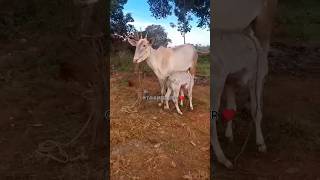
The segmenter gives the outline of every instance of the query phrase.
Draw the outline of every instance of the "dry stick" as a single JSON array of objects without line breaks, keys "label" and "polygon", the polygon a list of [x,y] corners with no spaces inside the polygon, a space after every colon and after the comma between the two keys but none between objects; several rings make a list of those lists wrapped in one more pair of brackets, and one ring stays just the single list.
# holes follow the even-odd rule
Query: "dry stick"
[{"label": "dry stick", "polygon": [[243,144],[240,151],[236,156],[234,159],[234,165],[236,168],[237,164],[237,161],[241,155],[244,151],[246,147],[249,140],[250,135],[252,130],[253,125],[253,121],[251,124],[250,122],[250,126],[249,131],[244,143]]},{"label": "dry stick", "polygon": [[141,75],[143,72],[139,70],[139,64],[136,64],[135,69],[135,73],[138,72],[138,79],[139,85],[137,95],[138,99],[137,100],[137,104],[135,104],[139,106],[137,107],[139,107],[142,101],[143,97],[143,87],[142,82]]},{"label": "dry stick", "polygon": [[[61,163],[65,163],[74,161],[84,157],[83,151],[80,155],[79,155],[71,159],[63,148],[70,147],[81,135],[88,126],[90,121],[91,121],[93,114],[93,112],[92,111],[87,121],[83,126],[81,130],[79,131],[77,135],[68,142],[66,143],[62,143],[55,141],[51,140],[47,140],[43,142],[38,145],[38,149],[36,151],[37,154],[41,155],[54,160]],[[51,153],[57,148],[59,152],[59,154],[64,158],[59,158]]]},{"label": "dry stick", "polygon": [[141,75],[142,73],[143,72],[139,71],[139,64],[136,64],[134,70],[134,72],[135,76],[138,72],[138,84],[139,88],[138,86],[136,93],[137,91],[137,98],[133,104],[128,106],[123,106],[121,109],[121,111],[128,113],[135,113],[139,111],[137,110],[140,106],[143,99],[143,88]]}]

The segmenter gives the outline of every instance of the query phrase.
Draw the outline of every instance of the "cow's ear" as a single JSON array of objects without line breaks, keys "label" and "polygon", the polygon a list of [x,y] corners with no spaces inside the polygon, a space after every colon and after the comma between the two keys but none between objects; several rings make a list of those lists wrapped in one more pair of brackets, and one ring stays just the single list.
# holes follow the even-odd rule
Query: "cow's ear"
[{"label": "cow's ear", "polygon": [[128,38],[128,42],[133,46],[136,46],[137,42],[135,39]]},{"label": "cow's ear", "polygon": [[149,44],[152,45],[153,45],[154,41],[154,39],[150,39]]}]

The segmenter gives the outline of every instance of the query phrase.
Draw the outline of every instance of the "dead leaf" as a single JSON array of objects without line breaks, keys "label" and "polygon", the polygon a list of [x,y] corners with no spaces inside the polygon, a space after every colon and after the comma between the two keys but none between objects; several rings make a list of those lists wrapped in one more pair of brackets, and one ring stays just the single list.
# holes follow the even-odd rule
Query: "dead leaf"
[{"label": "dead leaf", "polygon": [[37,127],[42,127],[44,125],[40,123],[36,123],[38,124],[33,124],[30,126]]},{"label": "dead leaf", "polygon": [[171,163],[172,167],[176,168],[176,163],[173,161],[171,161]]},{"label": "dead leaf", "polygon": [[158,143],[154,145],[154,148],[159,148],[161,144],[162,143]]},{"label": "dead leaf", "polygon": [[294,174],[299,172],[300,170],[301,169],[294,167],[292,167],[287,169],[284,171],[288,174]]},{"label": "dead leaf", "polygon": [[183,179],[190,179],[191,180],[192,178],[193,177],[189,174],[190,175],[185,175],[184,174]]},{"label": "dead leaf", "polygon": [[200,150],[203,151],[207,151],[211,148],[209,147],[201,147]]},{"label": "dead leaf", "polygon": [[189,142],[194,146],[196,146],[196,144],[192,141]]}]

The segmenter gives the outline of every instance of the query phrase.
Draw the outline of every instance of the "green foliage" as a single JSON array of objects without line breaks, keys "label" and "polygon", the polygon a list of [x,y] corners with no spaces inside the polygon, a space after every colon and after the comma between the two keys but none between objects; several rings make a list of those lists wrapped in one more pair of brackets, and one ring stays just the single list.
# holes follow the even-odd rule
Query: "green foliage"
[{"label": "green foliage", "polygon": [[197,74],[199,75],[206,76],[210,76],[210,60],[209,55],[201,55],[200,57],[199,55],[197,66]]},{"label": "green foliage", "polygon": [[292,39],[309,40],[320,40],[320,1],[316,0],[310,0],[306,1],[300,0],[285,0],[279,1],[278,14],[277,19],[276,19],[279,24],[284,27],[286,32],[285,35]]},{"label": "green foliage", "polygon": [[120,35],[126,35],[129,33],[134,31],[135,30],[133,26],[127,23],[135,21],[134,20],[129,12],[128,14],[126,14],[123,13],[123,7],[127,2],[127,0],[113,0],[111,1],[110,14],[110,29],[111,33],[116,33]]},{"label": "green foliage", "polygon": [[[210,0],[158,0],[148,0],[148,3],[150,7],[150,10],[153,16],[158,19],[162,18],[166,18],[167,16],[172,15],[172,10],[178,18],[184,15],[189,13],[193,14],[199,18],[198,26],[201,27],[209,27],[210,25]],[[182,22],[184,21],[180,21],[178,22]]]},{"label": "green foliage", "polygon": [[123,49],[117,53],[115,53],[111,54],[110,61],[110,63],[115,70],[119,71],[132,72],[133,70],[133,65],[132,61],[133,57],[133,54],[128,50]]},{"label": "green foliage", "polygon": [[181,33],[185,33],[190,32],[191,28],[191,26],[189,23],[192,19],[190,14],[194,14],[195,16],[199,18],[198,27],[209,27],[210,25],[210,1],[208,0],[196,0],[198,1],[190,0],[148,0],[148,3],[150,7],[150,10],[153,16],[158,19],[162,18],[166,18],[167,16],[172,15],[172,10],[174,13],[176,17],[177,15],[178,21],[178,29]]},{"label": "green foliage", "polygon": [[22,33],[22,29],[27,29],[30,31],[50,31],[62,31],[70,27],[74,26],[77,21],[77,14],[79,9],[74,6],[73,1],[59,0],[46,1],[44,0],[30,0],[26,1],[14,0],[6,1],[0,2],[1,11],[6,13],[0,16],[0,36],[4,37],[6,34],[7,36],[9,31],[13,37],[18,33]]},{"label": "green foliage", "polygon": [[149,40],[149,38],[153,40],[153,48],[157,49],[158,48],[161,46],[162,46],[166,47],[171,40],[169,39],[168,38],[164,28],[160,25],[151,25],[147,27],[143,33],[144,36],[147,32],[148,38]]}]

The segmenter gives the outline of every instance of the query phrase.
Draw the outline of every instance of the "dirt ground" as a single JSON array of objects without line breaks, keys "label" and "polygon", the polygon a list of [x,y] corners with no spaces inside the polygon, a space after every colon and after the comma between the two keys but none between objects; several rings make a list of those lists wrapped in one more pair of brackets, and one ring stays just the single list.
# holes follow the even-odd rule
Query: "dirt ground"
[{"label": "dirt ground", "polygon": [[[253,128],[250,134],[248,144],[238,160],[234,170],[229,170],[218,164],[215,179],[319,179],[320,155],[320,124],[318,120],[320,116],[320,98],[319,69],[320,47],[313,45],[293,45],[289,46],[283,43],[273,43],[270,58],[269,75],[266,81],[264,93],[264,107],[263,130],[268,150],[265,154],[258,153],[255,144],[255,133]],[[111,179],[208,179],[209,175],[209,84],[195,85],[194,95],[195,109],[192,113],[183,107],[184,116],[178,116],[171,103],[171,111],[165,111],[158,107],[156,101],[144,102],[143,107],[137,112],[128,113],[120,110],[125,106],[132,104],[136,100],[135,88],[129,86],[127,81],[132,74],[115,72],[111,77]],[[238,154],[249,132],[251,118],[244,105],[240,104],[237,116],[234,123],[234,131],[235,139],[232,145],[223,137],[224,131],[223,125],[219,123],[219,134],[223,149],[231,160]],[[154,95],[159,95],[159,86],[155,77],[151,75],[144,82],[147,89]]]},{"label": "dirt ground", "polygon": [[[100,162],[93,160],[95,152],[90,149],[90,140],[89,133],[85,134],[73,148],[67,149],[68,154],[73,157],[83,152],[89,157],[68,164],[58,163],[40,156],[35,153],[39,143],[49,139],[66,142],[72,139],[88,118],[87,107],[87,100],[82,93],[89,91],[87,85],[73,80],[63,80],[59,75],[59,69],[54,62],[54,58],[62,58],[59,51],[55,52],[50,51],[51,41],[47,45],[37,46],[37,42],[27,40],[26,42],[18,40],[14,42],[0,44],[0,168],[0,179],[88,179],[94,179],[95,175],[102,174],[103,169],[97,168],[97,164],[101,164],[104,158],[100,158]],[[268,148],[268,152],[264,154],[257,153],[255,144],[254,131],[252,131],[247,147],[239,159],[236,170],[228,170],[218,164],[216,179],[319,179],[320,155],[320,97],[319,71],[320,45],[303,45],[299,44],[290,46],[280,43],[274,43],[270,56],[270,73],[267,79],[264,96],[264,107],[263,130]],[[126,73],[114,73],[111,78],[111,148],[111,178],[116,179],[209,179],[209,84],[202,83],[195,86],[194,95],[194,111],[189,111],[187,107],[183,107],[184,116],[178,116],[171,103],[171,111],[162,111],[154,101],[145,102],[138,113],[128,113],[120,110],[125,106],[129,105],[135,101],[135,88],[128,86],[127,79],[133,75]],[[248,133],[250,119],[247,112],[240,105],[235,124],[234,130],[235,138],[234,144],[229,144],[222,135],[224,130],[220,125],[219,132],[223,148],[229,158],[233,159],[240,149]],[[145,79],[145,84],[152,95],[158,95],[158,83],[153,75]],[[61,49],[66,48],[61,44]]]},{"label": "dirt ground", "polygon": [[[46,179],[50,180],[67,179],[95,179],[98,175],[102,180],[103,170],[100,165],[105,160],[102,156],[97,162],[96,157],[99,152],[92,148],[91,139],[88,129],[73,146],[65,149],[69,157],[73,158],[83,153],[84,155],[80,160],[69,163],[60,163],[39,155],[36,152],[40,143],[46,140],[52,140],[65,143],[71,140],[78,132],[87,120],[89,115],[88,106],[88,101],[84,96],[90,97],[89,88],[84,83],[68,77],[63,72],[63,67],[58,63],[58,59],[68,57],[72,57],[80,61],[82,59],[70,53],[61,50],[66,49],[64,42],[66,38],[56,37],[52,37],[46,38],[43,36],[38,38],[15,40],[10,42],[0,43],[0,145],[0,179],[24,179],[41,180]],[[60,49],[55,48],[57,44],[56,38],[62,38],[58,45]]]},{"label": "dirt ground", "polygon": [[[185,178],[204,179],[208,179],[210,159],[209,150],[209,108],[210,104],[209,97],[209,85],[195,85],[193,98],[194,110],[190,111],[186,105],[182,108],[183,116],[178,115],[175,110],[173,104],[170,104],[170,111],[165,111],[158,107],[157,101],[144,101],[141,108],[136,112],[130,112],[122,111],[125,106],[133,104],[136,97],[135,87],[129,87],[127,80],[131,75],[128,73],[116,73],[111,76],[111,125],[110,130],[111,140],[111,158],[111,179],[180,179]],[[154,96],[158,95],[159,84],[155,76],[146,76],[143,81],[143,86]]]}]

